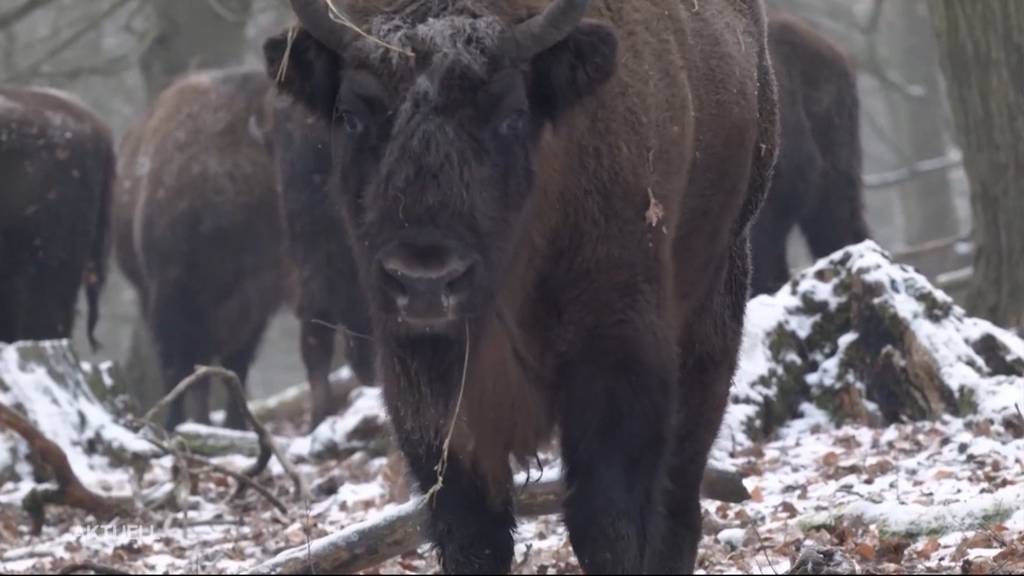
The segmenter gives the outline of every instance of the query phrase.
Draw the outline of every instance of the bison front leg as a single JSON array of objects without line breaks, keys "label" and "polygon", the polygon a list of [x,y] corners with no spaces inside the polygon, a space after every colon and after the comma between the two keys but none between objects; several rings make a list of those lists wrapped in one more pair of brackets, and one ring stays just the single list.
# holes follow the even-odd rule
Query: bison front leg
[{"label": "bison front leg", "polygon": [[503,492],[495,497],[493,487],[487,486],[485,480],[475,473],[455,454],[449,455],[440,489],[434,489],[438,484],[437,467],[443,456],[440,443],[429,446],[418,445],[418,440],[402,439],[399,431],[399,440],[412,471],[422,491],[429,494],[434,490],[430,503],[429,537],[437,548],[443,571],[447,574],[508,574],[511,570],[514,552],[512,533],[516,524],[511,506],[511,495],[506,486],[499,489]]},{"label": "bison front leg", "polygon": [[334,350],[335,330],[324,321],[304,319],[301,326],[301,352],[311,390],[312,410],[311,431],[326,419],[337,411],[338,405],[330,386],[329,379]]},{"label": "bison front leg", "polygon": [[642,573],[661,474],[669,427],[671,387],[675,372],[672,350],[651,336],[652,327],[641,330],[620,330],[613,336],[595,335],[587,341],[580,352],[558,371],[566,391],[561,406],[562,446],[568,493],[565,508],[565,519],[573,547],[585,572],[593,574]]}]

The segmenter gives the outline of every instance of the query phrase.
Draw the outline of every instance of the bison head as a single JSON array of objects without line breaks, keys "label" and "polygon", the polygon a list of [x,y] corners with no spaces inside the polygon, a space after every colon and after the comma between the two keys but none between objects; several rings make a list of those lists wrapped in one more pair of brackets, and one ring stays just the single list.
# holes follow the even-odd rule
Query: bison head
[{"label": "bison head", "polygon": [[346,24],[344,15],[335,8],[342,0],[291,0],[302,26],[267,41],[265,49],[269,73],[279,80],[279,88],[324,118],[331,126],[331,198],[323,207],[341,206],[374,313],[385,329],[405,335],[453,333],[466,320],[484,312],[500,281],[501,269],[534,184],[535,156],[543,128],[592,93],[615,73],[617,40],[610,27],[583,19],[587,0],[555,0],[538,16],[514,25],[474,8],[475,2],[415,2],[406,12],[368,17],[363,31]]}]

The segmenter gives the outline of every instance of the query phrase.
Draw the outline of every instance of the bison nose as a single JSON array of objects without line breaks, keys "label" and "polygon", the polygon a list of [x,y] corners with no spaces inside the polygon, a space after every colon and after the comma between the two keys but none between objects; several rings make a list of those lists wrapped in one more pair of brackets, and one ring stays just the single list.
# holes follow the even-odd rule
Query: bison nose
[{"label": "bison nose", "polygon": [[475,269],[475,260],[450,247],[442,245],[399,245],[381,259],[384,289],[395,301],[403,315],[408,318],[424,320],[450,318],[454,313],[453,308],[467,297],[474,283]]}]

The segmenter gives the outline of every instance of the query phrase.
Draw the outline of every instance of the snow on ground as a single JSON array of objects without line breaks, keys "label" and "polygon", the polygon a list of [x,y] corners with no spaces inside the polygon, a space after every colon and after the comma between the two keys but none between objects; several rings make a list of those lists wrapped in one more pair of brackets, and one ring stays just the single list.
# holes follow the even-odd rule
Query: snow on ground
[{"label": "snow on ground", "polygon": [[[61,447],[67,455],[72,468],[84,483],[93,485],[110,483],[111,477],[131,473],[121,467],[98,461],[93,455],[148,456],[155,454],[153,448],[133,433],[117,423],[92,392],[85,376],[95,369],[82,366],[66,341],[0,345],[0,403],[14,408],[34,422],[42,433]],[[9,436],[0,436],[0,462],[4,459],[4,453],[10,454],[9,446],[13,443],[20,462],[25,461],[26,447],[20,440],[14,442]],[[51,359],[45,367],[38,360],[43,357]],[[23,472],[17,475],[23,479],[31,476]],[[0,489],[0,501],[8,496]]]},{"label": "snow on ground", "polygon": [[[952,308],[939,317],[918,305],[928,284],[910,271],[893,267],[874,245],[861,245],[843,265],[894,288],[883,296],[938,358],[943,379],[952,389],[971,388],[977,405],[973,413],[918,422],[900,421],[886,425],[838,420],[811,397],[764,439],[746,434],[761,405],[775,391],[758,380],[778,365],[766,335],[782,324],[808,338],[823,316],[797,313],[813,300],[815,310],[838,310],[836,280],[823,271],[837,263],[820,264],[799,279],[800,288],[752,301],[732,406],[714,456],[717,464],[742,471],[754,500],[737,506],[705,501],[705,535],[700,547],[699,568],[703,573],[786,573],[805,549],[816,546],[840,552],[868,573],[971,573],[1024,572],[1024,416],[1015,421],[1015,404],[1024,404],[1024,378],[994,374],[970,343],[994,333],[1010,358],[1024,358],[1024,341]],[[341,440],[359,432],[380,406],[379,392],[359,389],[350,412],[329,421],[308,437],[296,433],[304,423],[272,423],[276,435],[294,438],[288,449],[312,487],[309,505],[293,501],[291,484],[276,465],[263,481],[290,509],[282,516],[251,490],[241,501],[224,504],[234,485],[214,474],[204,471],[188,511],[158,514],[142,522],[96,527],[78,512],[53,509],[41,536],[32,538],[17,499],[32,483],[0,481],[0,573],[51,572],[83,559],[130,570],[157,573],[199,572],[238,573],[316,538],[394,511],[411,497],[400,456],[374,457]],[[580,571],[558,516],[521,521],[516,540],[516,573],[564,574]],[[847,332],[802,376],[809,387],[833,385],[830,379],[850,376],[842,363],[845,351],[858,345],[859,333]],[[103,456],[84,452],[75,461],[75,469],[108,492],[131,492],[129,476],[114,473]],[[374,573],[422,573],[438,571],[430,550],[424,548],[381,565]],[[172,459],[155,460],[143,481],[143,489],[168,481]],[[75,450],[79,439],[55,427],[46,429]],[[239,470],[251,460],[238,456],[216,461]],[[38,373],[28,371],[16,376],[46,386]],[[0,432],[0,465],[5,457],[5,435]],[[554,474],[558,465],[548,456],[546,474]],[[309,458],[312,453],[331,455],[325,461]]]}]

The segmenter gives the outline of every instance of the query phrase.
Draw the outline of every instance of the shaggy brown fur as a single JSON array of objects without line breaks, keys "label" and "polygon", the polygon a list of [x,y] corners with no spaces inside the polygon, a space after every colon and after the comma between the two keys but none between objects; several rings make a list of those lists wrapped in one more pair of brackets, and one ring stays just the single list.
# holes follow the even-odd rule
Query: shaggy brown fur
[{"label": "shaggy brown fur", "polygon": [[[422,489],[436,491],[431,511],[431,535],[449,572],[506,572],[512,560],[511,455],[525,461],[558,428],[569,490],[565,515],[573,547],[589,573],[691,571],[701,532],[699,490],[706,459],[724,412],[740,341],[749,277],[748,228],[765,194],[775,159],[777,124],[775,83],[767,53],[764,11],[759,0],[592,1],[590,17],[559,43],[524,62],[514,59],[501,39],[510,25],[538,12],[548,1],[391,1],[392,13],[378,15],[380,1],[339,2],[371,34],[417,54],[414,62],[365,39],[337,53],[301,30],[294,40],[282,89],[332,123],[332,183],[319,209],[342,211],[373,313],[380,377],[399,442]],[[266,43],[269,71],[276,77],[289,42],[283,35]],[[439,279],[446,281],[442,309],[432,305]],[[443,450],[455,411],[454,437],[448,453]]]},{"label": "shaggy brown fur", "polygon": [[[236,372],[244,382],[269,319],[283,301],[286,275],[281,251],[282,237],[273,172],[260,127],[263,98],[270,84],[264,76],[251,71],[232,71],[194,73],[177,81],[161,95],[146,118],[127,135],[122,143],[119,180],[114,208],[115,243],[118,262],[139,293],[143,313],[158,350],[165,386],[172,387],[192,372],[197,364],[219,363]],[[208,388],[193,393],[194,409],[190,415],[198,421],[208,421]],[[186,419],[184,400],[174,403],[167,421],[171,428]],[[228,411],[228,425],[244,427],[240,406],[231,405]]]},{"label": "shaggy brown fur", "polygon": [[99,316],[99,294],[105,281],[108,250],[108,214],[115,164],[111,133],[105,124],[72,95],[41,88],[0,88],[0,341],[68,338],[72,332],[78,291],[84,282],[88,305],[88,336],[94,348],[97,344],[93,335]]},{"label": "shaggy brown fur", "polygon": [[859,120],[859,102],[855,71],[843,53],[831,42],[795,18],[773,13],[769,22],[769,48],[778,80],[782,126],[780,156],[768,198],[755,223],[752,241],[754,271],[752,295],[775,292],[790,278],[786,254],[786,241],[793,228],[798,226],[807,241],[813,257],[822,258],[842,247],[868,239],[869,231],[864,215],[861,180],[862,160]]}]

